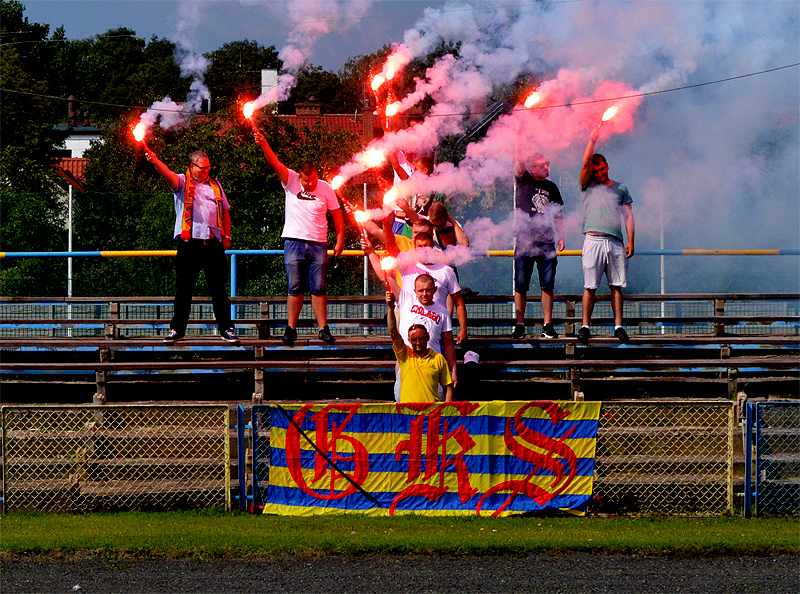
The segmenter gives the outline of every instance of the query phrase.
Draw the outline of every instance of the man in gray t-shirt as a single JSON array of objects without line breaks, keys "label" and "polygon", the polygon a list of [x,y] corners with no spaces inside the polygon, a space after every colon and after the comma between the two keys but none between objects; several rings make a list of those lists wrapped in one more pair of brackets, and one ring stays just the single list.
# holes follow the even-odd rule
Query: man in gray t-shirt
[{"label": "man in gray t-shirt", "polygon": [[[622,290],[627,284],[627,260],[634,255],[634,235],[635,231],[631,197],[625,185],[610,179],[608,175],[608,164],[604,156],[594,152],[599,135],[599,127],[592,131],[584,156],[580,174],[581,194],[584,216],[583,228],[584,240],[582,260],[584,273],[584,292],[582,300],[582,325],[577,334],[578,340],[586,345],[591,335],[589,327],[595,301],[595,294],[603,275],[606,275],[611,293],[611,301],[615,327],[614,336],[626,343],[629,338],[623,326],[623,303]],[[623,220],[628,243],[623,245]]]}]

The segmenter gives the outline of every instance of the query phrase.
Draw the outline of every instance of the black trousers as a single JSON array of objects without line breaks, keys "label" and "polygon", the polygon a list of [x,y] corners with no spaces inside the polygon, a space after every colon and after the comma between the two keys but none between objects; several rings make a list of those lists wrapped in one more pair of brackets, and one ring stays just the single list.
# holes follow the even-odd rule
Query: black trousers
[{"label": "black trousers", "polygon": [[178,239],[176,264],[177,290],[174,300],[174,314],[170,324],[171,328],[181,335],[185,334],[186,328],[190,313],[192,297],[201,269],[204,273],[211,293],[215,318],[220,331],[231,328],[230,301],[226,288],[227,264],[222,243],[215,239],[206,240],[192,239],[188,241]]}]

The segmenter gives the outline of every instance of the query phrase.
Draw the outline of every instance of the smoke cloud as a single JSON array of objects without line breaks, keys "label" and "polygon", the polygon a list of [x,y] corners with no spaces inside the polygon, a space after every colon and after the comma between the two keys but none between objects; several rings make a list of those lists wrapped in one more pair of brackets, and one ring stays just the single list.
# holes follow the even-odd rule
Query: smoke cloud
[{"label": "smoke cloud", "polygon": [[[603,112],[613,104],[620,111],[602,126],[597,149],[608,157],[611,178],[626,183],[634,199],[637,249],[661,248],[672,249],[699,248],[800,248],[799,83],[797,66],[722,82],[726,79],[795,64],[800,53],[800,4],[781,2],[650,2],[642,3],[589,2],[554,4],[544,2],[520,7],[457,3],[427,9],[391,55],[422,58],[445,41],[460,41],[459,53],[439,59],[407,98],[398,98],[404,110],[427,96],[435,102],[424,123],[377,139],[368,149],[430,153],[445,137],[463,135],[475,118],[469,113],[502,97],[521,75],[536,75],[540,101],[528,110],[514,105],[511,112],[496,118],[479,142],[470,143],[460,164],[440,163],[431,177],[414,177],[395,186],[399,196],[435,191],[446,193],[451,209],[477,219],[465,223],[475,253],[489,249],[510,249],[513,239],[508,232],[515,152],[542,152],[551,162],[551,178],[559,184],[565,199],[564,211],[568,250],[581,248],[578,172],[590,131],[600,124]],[[796,257],[748,258],[678,258],[669,260],[667,290],[764,291],[796,291],[800,281]],[[655,291],[657,259],[641,256],[631,260],[632,289]],[[348,178],[362,170],[356,158],[341,170]]]}]

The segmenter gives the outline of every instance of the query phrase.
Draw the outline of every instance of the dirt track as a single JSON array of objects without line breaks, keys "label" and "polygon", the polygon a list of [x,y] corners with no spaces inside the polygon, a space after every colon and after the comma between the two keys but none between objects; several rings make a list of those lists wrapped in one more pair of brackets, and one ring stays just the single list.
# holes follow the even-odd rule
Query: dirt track
[{"label": "dirt track", "polygon": [[640,593],[663,592],[735,594],[742,593],[797,594],[800,581],[800,559],[795,557],[755,558],[670,559],[665,557],[649,558],[630,555],[599,556],[584,554],[514,557],[444,557],[422,556],[350,558],[335,557],[309,558],[287,556],[265,561],[231,561],[217,562],[183,561],[45,562],[13,561],[2,564],[2,589],[3,594],[77,592],[81,594],[104,593],[329,592],[372,593],[391,594],[449,592],[464,594],[472,592],[613,593]]}]

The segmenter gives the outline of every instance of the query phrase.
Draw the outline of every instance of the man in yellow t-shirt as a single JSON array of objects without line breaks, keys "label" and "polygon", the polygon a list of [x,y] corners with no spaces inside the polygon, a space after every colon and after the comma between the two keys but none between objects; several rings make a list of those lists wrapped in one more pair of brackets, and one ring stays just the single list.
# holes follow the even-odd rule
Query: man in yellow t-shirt
[{"label": "man in yellow t-shirt", "polygon": [[447,362],[443,356],[428,347],[429,333],[423,324],[415,324],[409,329],[408,340],[411,346],[406,345],[398,329],[394,311],[395,297],[391,291],[386,291],[386,300],[388,308],[387,321],[394,352],[400,368],[401,385],[400,392],[400,402],[439,402],[438,387],[440,383],[444,390],[445,402],[452,402],[452,380]]}]

